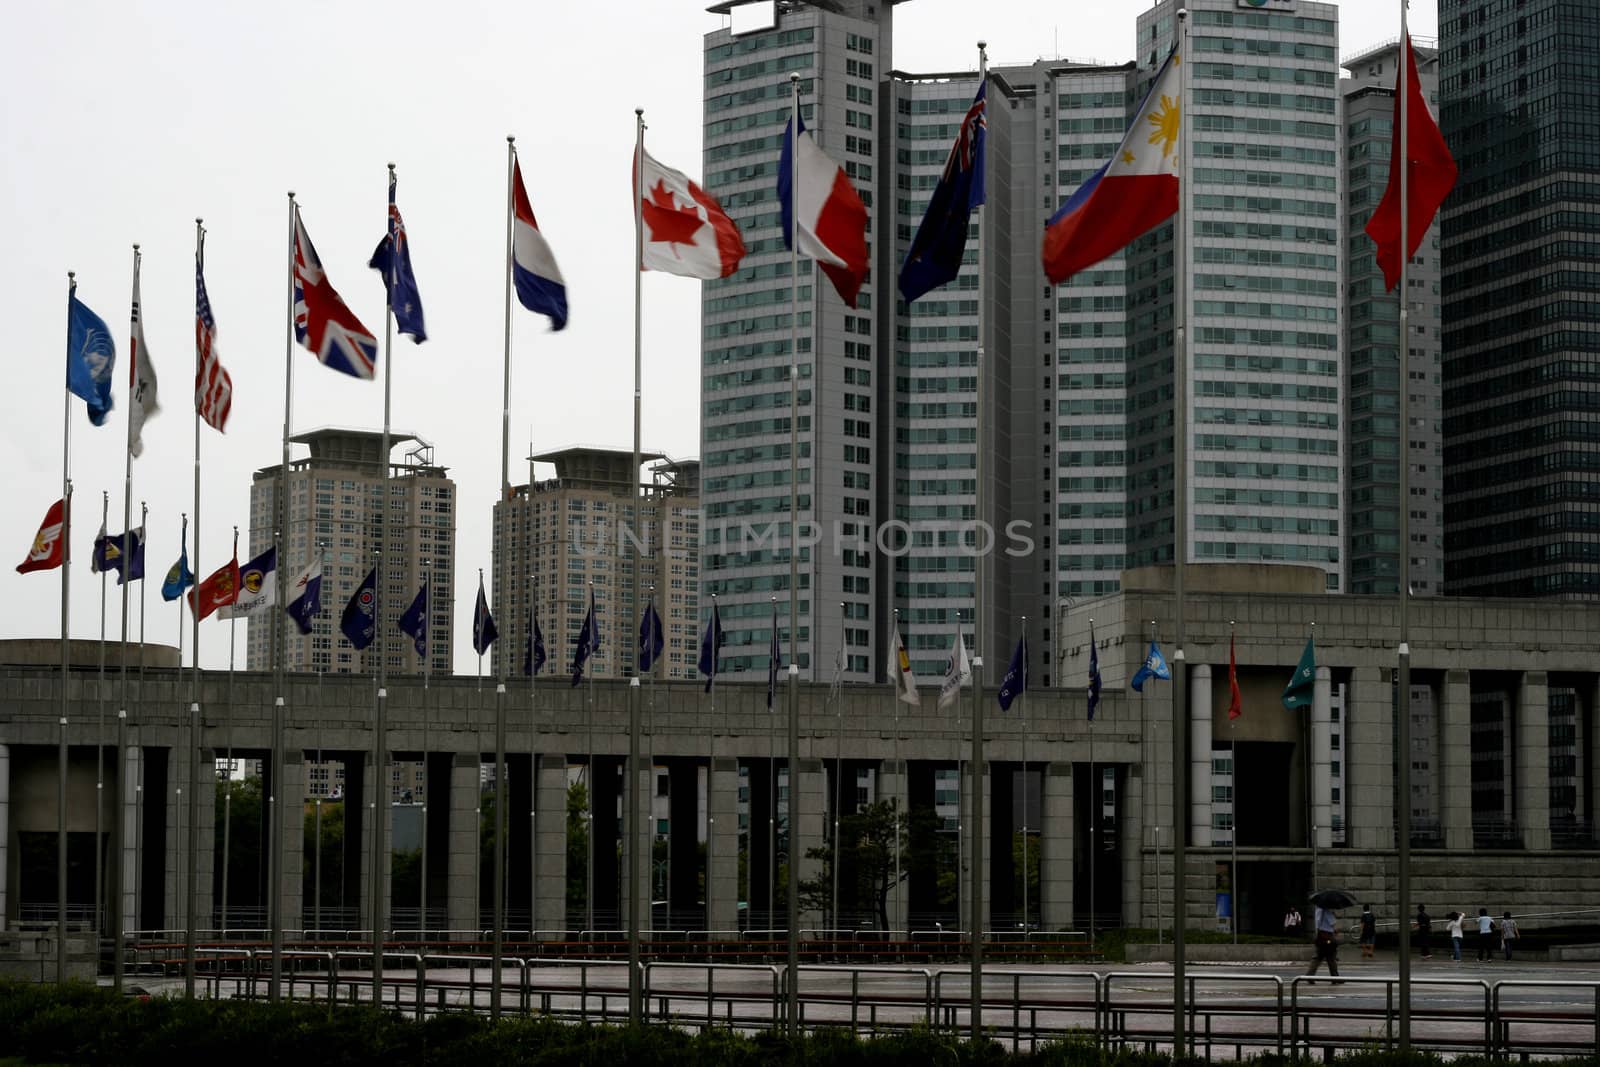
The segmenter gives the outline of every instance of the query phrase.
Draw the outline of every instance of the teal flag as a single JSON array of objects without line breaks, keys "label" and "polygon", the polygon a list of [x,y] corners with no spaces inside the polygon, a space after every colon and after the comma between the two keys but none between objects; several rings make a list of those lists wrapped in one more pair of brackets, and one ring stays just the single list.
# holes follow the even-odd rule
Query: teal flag
[{"label": "teal flag", "polygon": [[1309,638],[1295,671],[1282,695],[1282,701],[1286,709],[1291,711],[1312,705],[1316,666],[1315,665],[1314,636]]}]

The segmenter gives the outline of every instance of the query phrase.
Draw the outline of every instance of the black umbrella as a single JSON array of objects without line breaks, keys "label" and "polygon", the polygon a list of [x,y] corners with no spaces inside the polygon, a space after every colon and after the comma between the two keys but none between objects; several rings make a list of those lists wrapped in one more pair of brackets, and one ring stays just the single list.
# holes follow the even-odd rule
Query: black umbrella
[{"label": "black umbrella", "polygon": [[1351,892],[1341,889],[1324,889],[1311,894],[1310,901],[1317,906],[1325,909],[1334,910],[1356,906],[1358,899]]}]

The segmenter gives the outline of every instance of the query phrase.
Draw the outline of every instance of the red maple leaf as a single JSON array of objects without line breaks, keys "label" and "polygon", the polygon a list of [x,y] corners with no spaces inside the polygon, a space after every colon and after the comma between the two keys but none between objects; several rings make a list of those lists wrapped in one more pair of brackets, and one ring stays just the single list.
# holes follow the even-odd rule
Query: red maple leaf
[{"label": "red maple leaf", "polygon": [[643,218],[649,230],[649,238],[652,242],[675,244],[693,244],[695,232],[705,223],[693,210],[679,207],[672,192],[666,188],[663,181],[659,180],[642,206]]}]

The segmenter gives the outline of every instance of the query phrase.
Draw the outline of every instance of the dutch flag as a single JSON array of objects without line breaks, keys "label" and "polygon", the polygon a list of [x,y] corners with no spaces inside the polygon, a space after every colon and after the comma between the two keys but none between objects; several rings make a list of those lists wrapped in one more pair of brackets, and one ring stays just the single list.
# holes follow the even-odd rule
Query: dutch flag
[{"label": "dutch flag", "polygon": [[548,244],[540,231],[524,187],[519,161],[513,163],[513,241],[511,271],[518,299],[526,309],[550,317],[553,330],[559,331],[566,325],[568,313],[566,291],[561,273]]}]

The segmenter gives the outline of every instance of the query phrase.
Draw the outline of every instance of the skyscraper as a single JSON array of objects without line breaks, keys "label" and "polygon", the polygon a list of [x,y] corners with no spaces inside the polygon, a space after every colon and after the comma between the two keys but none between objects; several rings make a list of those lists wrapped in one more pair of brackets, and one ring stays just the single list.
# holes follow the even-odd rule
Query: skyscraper
[{"label": "skyscraper", "polygon": [[1600,485],[1593,474],[1600,454],[1594,435],[1594,369],[1600,350],[1595,294],[1600,242],[1600,113],[1592,104],[1600,95],[1600,23],[1591,4],[1561,0],[1440,0],[1440,127],[1460,169],[1456,187],[1442,208],[1446,593],[1466,595],[1591,597],[1600,594]]}]

